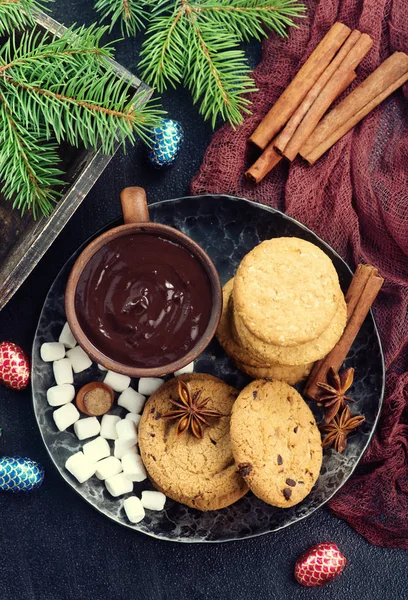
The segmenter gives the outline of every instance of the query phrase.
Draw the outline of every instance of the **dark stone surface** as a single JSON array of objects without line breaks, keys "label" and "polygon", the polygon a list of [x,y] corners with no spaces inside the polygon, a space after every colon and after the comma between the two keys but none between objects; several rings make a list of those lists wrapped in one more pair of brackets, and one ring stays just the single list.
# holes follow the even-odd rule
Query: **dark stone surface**
[{"label": "dark stone surface", "polygon": [[[346,524],[323,509],[288,529],[256,539],[217,545],[179,545],[154,540],[126,529],[100,516],[63,481],[48,457],[35,421],[29,391],[18,394],[0,387],[0,426],[5,430],[0,442],[0,454],[23,454],[43,463],[46,468],[46,481],[37,493],[24,497],[0,494],[0,600],[123,600],[130,598],[149,600],[223,598],[234,600],[367,599],[399,600],[408,597],[407,556],[405,552],[377,548],[369,544]],[[211,134],[210,127],[202,122],[186,93],[174,92],[165,95],[164,104],[171,117],[182,121],[186,131],[186,144],[171,171],[159,173],[148,167],[142,159],[143,148],[129,148],[127,156],[118,154],[59,238],[9,304],[0,314],[0,338],[15,341],[29,351],[44,298],[59,269],[80,243],[111,219],[119,216],[119,191],[127,185],[144,185],[152,201],[187,194],[190,180],[200,163]],[[349,561],[343,576],[327,587],[314,590],[300,587],[293,579],[293,565],[298,555],[310,545],[327,540],[335,541]],[[67,24],[93,21],[92,2],[88,0],[55,0],[53,16]],[[118,44],[117,59],[132,70],[136,67],[138,43],[131,40]],[[256,59],[256,47],[252,52],[253,63]]]}]

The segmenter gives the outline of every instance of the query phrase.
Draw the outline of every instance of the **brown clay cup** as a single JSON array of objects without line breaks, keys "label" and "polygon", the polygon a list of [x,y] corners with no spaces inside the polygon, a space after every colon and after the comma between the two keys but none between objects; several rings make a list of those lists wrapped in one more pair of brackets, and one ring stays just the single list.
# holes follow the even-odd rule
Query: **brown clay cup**
[{"label": "brown clay cup", "polygon": [[[164,376],[182,368],[197,358],[200,353],[204,351],[214,335],[220,319],[222,307],[222,290],[220,280],[215,267],[208,255],[201,247],[190,238],[181,232],[171,227],[157,223],[150,222],[145,190],[139,187],[128,187],[123,190],[120,196],[124,221],[124,225],[116,227],[99,236],[84,249],[76,261],[69,276],[65,294],[65,305],[67,320],[74,336],[85,352],[97,363],[112,371],[135,378]],[[85,334],[80,325],[76,314],[75,305],[76,288],[84,267],[95,253],[107,243],[120,236],[138,233],[149,233],[169,239],[188,250],[201,264],[207,275],[210,283],[212,298],[212,304],[209,322],[204,332],[193,347],[186,355],[175,361],[158,367],[135,367],[120,363],[98,350],[91,342]]]}]

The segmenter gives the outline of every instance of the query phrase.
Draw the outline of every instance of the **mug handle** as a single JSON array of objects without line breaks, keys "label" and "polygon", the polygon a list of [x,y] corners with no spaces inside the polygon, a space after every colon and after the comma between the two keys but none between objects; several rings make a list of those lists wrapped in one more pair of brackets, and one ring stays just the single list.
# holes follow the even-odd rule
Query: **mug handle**
[{"label": "mug handle", "polygon": [[145,190],[140,187],[135,186],[124,188],[120,194],[121,203],[124,222],[126,224],[148,223],[150,220]]}]

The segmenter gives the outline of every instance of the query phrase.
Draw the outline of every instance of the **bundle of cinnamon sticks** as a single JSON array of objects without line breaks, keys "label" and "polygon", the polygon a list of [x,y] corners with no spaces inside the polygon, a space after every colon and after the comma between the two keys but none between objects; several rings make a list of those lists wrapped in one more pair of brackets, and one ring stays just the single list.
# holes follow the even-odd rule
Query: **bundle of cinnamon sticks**
[{"label": "bundle of cinnamon sticks", "polygon": [[389,95],[408,80],[408,56],[402,52],[396,52],[386,60],[335,108],[324,117],[327,110],[336,99],[351,83],[356,77],[355,69],[370,49],[373,43],[370,36],[357,30],[353,30],[341,23],[335,23],[306,61],[292,81],[250,137],[249,141],[263,151],[259,158],[246,172],[246,177],[254,183],[259,183],[283,157],[291,161],[299,154],[311,165],[337,141]]},{"label": "bundle of cinnamon sticks", "polygon": [[347,323],[341,338],[331,352],[323,359],[315,363],[311,372],[304,391],[305,395],[312,399],[317,399],[320,391],[317,383],[327,383],[327,376],[330,368],[332,368],[337,372],[340,368],[348,353],[372,305],[385,280],[378,275],[378,271],[374,266],[359,264],[357,268],[345,297],[347,308]]}]

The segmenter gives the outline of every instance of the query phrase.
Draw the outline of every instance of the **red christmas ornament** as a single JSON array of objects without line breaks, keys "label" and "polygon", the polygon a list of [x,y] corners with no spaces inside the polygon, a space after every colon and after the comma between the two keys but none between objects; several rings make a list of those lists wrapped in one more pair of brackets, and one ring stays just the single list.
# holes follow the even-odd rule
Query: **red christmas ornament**
[{"label": "red christmas ornament", "polygon": [[16,390],[22,390],[28,385],[30,376],[30,370],[29,359],[23,350],[17,345],[11,342],[0,342],[0,382],[4,384],[7,387]]},{"label": "red christmas ornament", "polygon": [[339,575],[345,568],[347,560],[342,554],[336,544],[332,542],[324,542],[310,548],[296,561],[294,574],[297,581],[304,586],[315,587],[328,583]]}]

